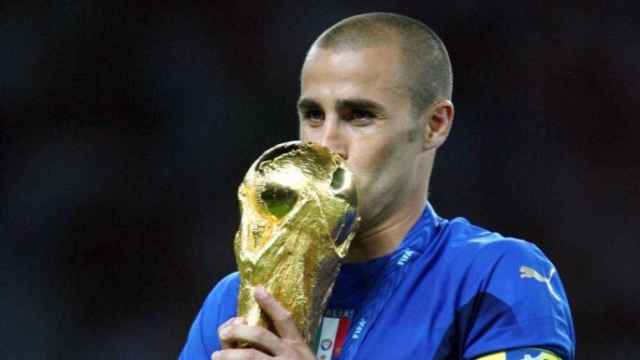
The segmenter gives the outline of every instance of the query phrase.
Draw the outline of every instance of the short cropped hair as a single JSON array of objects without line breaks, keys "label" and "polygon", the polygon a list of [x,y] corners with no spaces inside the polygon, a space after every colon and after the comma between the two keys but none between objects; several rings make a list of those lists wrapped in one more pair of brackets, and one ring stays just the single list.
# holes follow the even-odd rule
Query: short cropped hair
[{"label": "short cropped hair", "polygon": [[350,17],[339,22],[322,33],[312,46],[325,49],[346,50],[357,50],[380,45],[394,41],[400,49],[403,62],[404,78],[409,90],[413,107],[416,114],[420,113],[438,99],[452,99],[453,78],[449,56],[443,43],[433,30],[421,22],[406,16],[390,13],[368,13]]}]

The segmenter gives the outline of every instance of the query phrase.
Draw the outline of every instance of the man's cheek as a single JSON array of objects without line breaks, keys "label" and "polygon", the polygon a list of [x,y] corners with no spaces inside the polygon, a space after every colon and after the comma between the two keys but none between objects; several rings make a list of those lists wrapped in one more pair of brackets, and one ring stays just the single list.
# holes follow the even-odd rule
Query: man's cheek
[{"label": "man's cheek", "polygon": [[300,125],[300,140],[303,142],[314,142],[314,139],[312,135],[312,131],[310,131],[302,122]]}]

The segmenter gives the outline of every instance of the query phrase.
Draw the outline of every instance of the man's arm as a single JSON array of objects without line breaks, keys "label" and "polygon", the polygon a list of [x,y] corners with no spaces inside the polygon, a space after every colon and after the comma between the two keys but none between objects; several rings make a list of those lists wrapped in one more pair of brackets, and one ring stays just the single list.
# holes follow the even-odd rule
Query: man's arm
[{"label": "man's arm", "polygon": [[522,349],[516,349],[503,352],[494,353],[476,358],[476,360],[563,360],[558,356],[553,353],[547,350],[536,348],[524,348]]},{"label": "man's arm", "polygon": [[575,342],[571,315],[567,298],[555,267],[539,249],[530,243],[520,240],[507,238],[494,242],[488,242],[476,256],[468,272],[467,286],[468,294],[474,294],[465,306],[470,310],[461,315],[460,329],[464,332],[464,358],[493,360],[494,359],[540,360],[557,358],[570,360],[575,357]]}]

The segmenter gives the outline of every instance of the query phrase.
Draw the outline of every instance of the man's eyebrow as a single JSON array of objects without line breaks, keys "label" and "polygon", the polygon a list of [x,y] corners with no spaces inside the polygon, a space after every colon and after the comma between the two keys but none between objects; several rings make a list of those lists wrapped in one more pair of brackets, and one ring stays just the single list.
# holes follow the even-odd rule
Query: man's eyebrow
[{"label": "man's eyebrow", "polygon": [[346,108],[368,110],[375,112],[384,112],[384,107],[383,105],[371,100],[359,98],[352,98],[350,99],[338,100],[336,104],[336,109],[344,109]]},{"label": "man's eyebrow", "polygon": [[303,98],[299,100],[297,104],[297,108],[300,110],[311,109],[320,108],[320,105],[315,101],[311,99],[307,98]]},{"label": "man's eyebrow", "polygon": [[[355,109],[368,110],[374,112],[384,112],[384,106],[381,104],[371,100],[360,98],[351,98],[347,99],[341,99],[337,100],[336,105],[336,110],[343,109]],[[322,106],[314,100],[309,98],[303,98],[298,101],[297,106],[298,110],[318,109]]]}]

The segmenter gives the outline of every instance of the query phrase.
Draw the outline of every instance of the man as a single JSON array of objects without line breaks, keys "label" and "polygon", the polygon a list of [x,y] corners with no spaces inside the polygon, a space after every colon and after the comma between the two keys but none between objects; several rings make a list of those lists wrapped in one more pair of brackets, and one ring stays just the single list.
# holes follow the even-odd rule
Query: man
[{"label": "man", "polygon": [[[247,325],[244,319],[235,317],[238,275],[230,274],[218,284],[206,300],[192,327],[181,358],[194,359],[325,359],[573,359],[575,342],[571,315],[563,287],[550,261],[532,244],[478,228],[459,218],[448,220],[438,217],[427,202],[428,186],[436,151],[448,136],[454,116],[451,67],[445,47],[431,30],[418,21],[396,14],[374,13],[348,18],[328,29],[313,44],[306,57],[301,74],[301,92],[298,104],[301,140],[319,143],[341,154],[355,174],[362,222],[346,263],[341,269],[319,333],[318,343],[311,349],[302,339],[287,311],[262,288],[255,290],[256,300],[274,322],[275,332]],[[252,348],[236,348],[238,342],[250,343]]]}]

